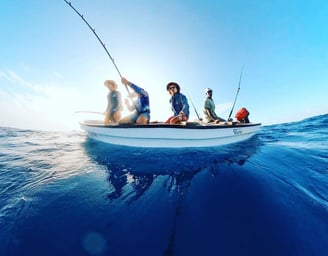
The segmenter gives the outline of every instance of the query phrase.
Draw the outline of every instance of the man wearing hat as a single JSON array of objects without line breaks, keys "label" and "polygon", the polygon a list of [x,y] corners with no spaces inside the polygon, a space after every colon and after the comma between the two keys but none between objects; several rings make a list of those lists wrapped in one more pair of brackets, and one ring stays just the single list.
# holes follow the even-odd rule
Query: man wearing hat
[{"label": "man wearing hat", "polygon": [[120,92],[117,89],[118,87],[115,81],[111,80],[106,80],[104,83],[105,87],[107,87],[109,91],[108,95],[107,96],[107,107],[106,105],[104,124],[115,123],[119,121],[121,117],[122,105]]},{"label": "man wearing hat", "polygon": [[218,123],[225,120],[217,116],[215,112],[215,104],[212,98],[213,91],[209,88],[208,87],[205,91],[206,97],[204,101],[204,107],[203,111],[204,115],[204,121],[208,123],[215,122],[213,123]]},{"label": "man wearing hat", "polygon": [[171,97],[170,100],[171,108],[173,112],[173,116],[169,117],[167,121],[165,122],[168,124],[177,124],[182,122],[183,121],[188,121],[189,115],[189,105],[186,96],[181,93],[180,92],[180,87],[177,83],[173,82],[169,82],[171,83],[168,83],[166,88],[169,93]]}]

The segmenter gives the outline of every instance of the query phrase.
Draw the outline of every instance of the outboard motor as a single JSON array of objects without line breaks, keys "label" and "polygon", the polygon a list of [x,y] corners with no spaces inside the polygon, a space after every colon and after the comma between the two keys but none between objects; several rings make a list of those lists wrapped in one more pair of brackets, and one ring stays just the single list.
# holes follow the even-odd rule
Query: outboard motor
[{"label": "outboard motor", "polygon": [[249,112],[244,106],[243,108],[239,109],[236,114],[235,116],[238,121],[242,123],[248,123],[250,122],[248,116],[249,116]]}]

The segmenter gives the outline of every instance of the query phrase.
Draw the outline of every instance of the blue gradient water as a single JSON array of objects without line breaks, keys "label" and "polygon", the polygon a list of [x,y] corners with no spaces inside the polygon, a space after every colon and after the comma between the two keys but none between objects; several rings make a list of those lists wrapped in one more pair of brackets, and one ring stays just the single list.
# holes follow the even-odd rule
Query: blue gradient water
[{"label": "blue gradient water", "polygon": [[83,132],[61,133],[0,128],[0,255],[294,255],[328,255],[328,115],[311,118],[298,122],[263,127],[257,136],[243,143],[224,147],[187,150],[141,149],[108,145],[88,139]]}]

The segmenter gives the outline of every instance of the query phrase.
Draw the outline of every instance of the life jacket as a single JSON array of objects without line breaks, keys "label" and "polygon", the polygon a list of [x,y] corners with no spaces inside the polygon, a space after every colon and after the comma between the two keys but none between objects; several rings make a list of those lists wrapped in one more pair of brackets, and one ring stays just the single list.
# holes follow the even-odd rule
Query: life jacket
[{"label": "life jacket", "polygon": [[249,111],[244,107],[240,109],[239,109],[236,114],[235,116],[238,121],[240,122],[244,122],[248,123],[249,122],[248,118],[249,114]]}]

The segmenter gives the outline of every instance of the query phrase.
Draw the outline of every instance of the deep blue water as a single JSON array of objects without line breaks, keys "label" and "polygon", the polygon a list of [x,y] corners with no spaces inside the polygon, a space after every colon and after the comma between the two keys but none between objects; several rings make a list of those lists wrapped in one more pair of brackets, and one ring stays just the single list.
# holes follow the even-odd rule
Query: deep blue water
[{"label": "deep blue water", "polygon": [[328,114],[296,122],[262,127],[258,135],[243,143],[209,149],[157,150],[113,146],[87,139],[83,132],[50,132],[0,128],[0,255],[253,255],[320,255],[328,255]]}]

